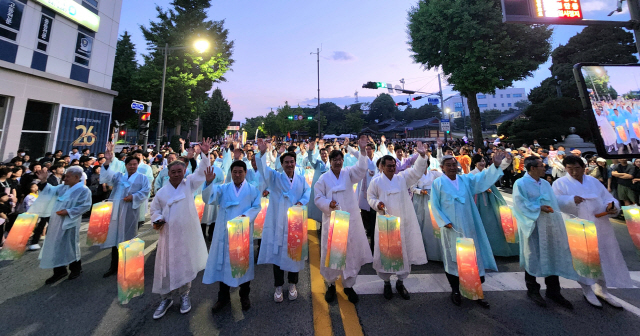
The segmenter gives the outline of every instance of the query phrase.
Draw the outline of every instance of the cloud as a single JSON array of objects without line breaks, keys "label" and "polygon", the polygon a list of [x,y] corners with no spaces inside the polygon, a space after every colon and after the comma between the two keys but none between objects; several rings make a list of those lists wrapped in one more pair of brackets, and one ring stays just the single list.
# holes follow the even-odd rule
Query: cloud
[{"label": "cloud", "polygon": [[344,51],[334,51],[332,55],[328,58],[331,60],[338,61],[344,61],[346,62],[351,61],[355,61],[357,58],[355,56],[348,52]]},{"label": "cloud", "polygon": [[591,0],[589,1],[582,1],[582,4],[581,2],[583,12],[587,12],[598,11],[609,9],[610,10],[614,8],[614,4],[613,2],[607,3],[605,1],[601,0]]}]

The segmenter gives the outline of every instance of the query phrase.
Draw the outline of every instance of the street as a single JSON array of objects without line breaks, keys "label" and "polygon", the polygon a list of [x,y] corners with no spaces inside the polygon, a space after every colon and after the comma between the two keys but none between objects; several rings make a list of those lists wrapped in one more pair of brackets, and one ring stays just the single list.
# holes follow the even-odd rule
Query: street
[{"label": "street", "polygon": [[[310,264],[300,275],[299,296],[296,301],[273,302],[273,277],[271,265],[257,265],[255,279],[251,284],[251,309],[245,312],[241,310],[237,291],[232,291],[232,304],[213,317],[210,310],[217,298],[218,285],[205,285],[201,283],[202,271],[194,281],[191,293],[193,309],[184,316],[179,313],[176,303],[161,320],[153,320],[152,315],[160,296],[151,293],[157,234],[151,230],[148,221],[140,230],[142,239],[146,242],[145,257],[145,294],[124,305],[118,304],[116,277],[103,279],[102,274],[109,268],[109,250],[85,246],[87,224],[85,220],[81,230],[83,275],[74,281],[63,280],[51,286],[43,284],[52,271],[38,268],[37,252],[27,252],[19,261],[0,261],[0,280],[2,284],[0,295],[0,334],[5,335],[316,335],[446,335],[636,335],[640,329],[640,288],[611,291],[623,304],[626,310],[616,310],[605,304],[603,309],[595,309],[584,300],[578,285],[572,281],[562,281],[563,295],[575,305],[572,312],[550,302],[547,308],[539,308],[527,298],[523,272],[518,263],[518,258],[496,258],[500,272],[488,274],[484,289],[487,301],[491,303],[491,309],[485,309],[464,298],[461,308],[454,306],[449,299],[450,290],[441,263],[435,262],[415,267],[405,283],[412,297],[408,302],[396,295],[388,302],[382,295],[382,283],[369,263],[363,267],[354,288],[360,295],[360,301],[355,306],[347,301],[338,282],[338,300],[328,305],[324,300],[324,285],[319,273],[319,249],[315,233],[310,234]],[[613,221],[617,237],[634,282],[640,287],[640,259],[624,224],[619,221]],[[502,193],[510,204],[511,194]],[[538,279],[544,289],[543,279]]]}]

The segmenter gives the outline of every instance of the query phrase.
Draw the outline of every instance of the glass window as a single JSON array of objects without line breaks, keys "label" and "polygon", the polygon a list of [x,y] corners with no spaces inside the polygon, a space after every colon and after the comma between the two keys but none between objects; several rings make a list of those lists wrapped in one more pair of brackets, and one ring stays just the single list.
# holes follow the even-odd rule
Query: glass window
[{"label": "glass window", "polygon": [[89,62],[91,55],[92,50],[93,38],[82,33],[78,32],[75,52],[76,56],[75,59],[75,63],[80,64],[84,66],[89,66]]},{"label": "glass window", "polygon": [[497,104],[494,103],[494,105],[493,103],[494,107],[497,107]]},{"label": "glass window", "polygon": [[20,141],[19,147],[30,153],[31,157],[37,158],[44,155],[51,134],[50,130],[53,113],[53,104],[29,100],[27,103]]},{"label": "glass window", "polygon": [[494,94],[491,96],[494,98],[496,98],[496,95]]},{"label": "glass window", "polygon": [[477,99],[486,99],[486,95],[482,94],[483,95],[477,95]]},{"label": "glass window", "polygon": [[506,98],[510,98],[510,94],[508,94],[507,93]]},{"label": "glass window", "polygon": [[500,98],[503,98],[503,94],[500,94]]},{"label": "glass window", "polygon": [[456,108],[461,107],[462,107],[462,102],[456,102],[455,105]]},{"label": "glass window", "polygon": [[521,98],[522,96],[522,94],[513,94],[513,97],[516,98]]},{"label": "glass window", "polygon": [[506,104],[502,103],[502,107],[506,106],[504,105]]},{"label": "glass window", "polygon": [[16,0],[0,0],[0,36],[13,41],[17,41],[17,34],[20,30],[21,22],[25,7],[23,2]]},{"label": "glass window", "polygon": [[82,0],[85,2],[92,5],[93,7],[97,8],[98,6],[98,1],[96,0]]},{"label": "glass window", "polygon": [[512,103],[508,103],[508,106],[511,107],[512,105]]},{"label": "glass window", "polygon": [[485,104],[480,104],[477,106],[482,107],[486,107],[489,105]]}]

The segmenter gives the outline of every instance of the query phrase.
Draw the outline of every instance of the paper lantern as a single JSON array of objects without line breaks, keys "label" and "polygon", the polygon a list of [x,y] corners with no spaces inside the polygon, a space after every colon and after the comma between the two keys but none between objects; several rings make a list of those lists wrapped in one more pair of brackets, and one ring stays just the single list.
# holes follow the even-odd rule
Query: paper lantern
[{"label": "paper lantern", "polygon": [[288,225],[287,240],[287,248],[288,256],[294,261],[298,261],[302,260],[302,256],[304,241],[304,229],[306,226],[304,222],[304,211],[302,206],[291,206],[287,212]]},{"label": "paper lantern", "polygon": [[499,209],[501,224],[504,234],[507,243],[516,243],[518,239],[518,235],[517,222],[512,212],[511,208],[505,205],[500,205]]},{"label": "paper lantern", "polygon": [[430,202],[428,202],[428,207],[430,215],[431,223],[433,228],[433,232],[436,239],[441,239],[441,230],[437,223],[433,214],[432,207]]},{"label": "paper lantern", "polygon": [[26,249],[26,245],[36,225],[39,215],[26,213],[23,213],[18,215],[4,243],[4,247],[0,252],[0,260],[15,260],[20,258],[24,253]]},{"label": "paper lantern", "polygon": [[302,257],[304,260],[308,260],[309,247],[308,242],[308,210],[307,206],[302,206],[303,210],[303,240]]},{"label": "paper lantern", "polygon": [[634,122],[633,124],[632,122],[633,129],[637,138],[640,138],[640,124],[639,126],[638,122]]},{"label": "paper lantern", "polygon": [[473,239],[458,237],[456,240],[456,259],[458,267],[460,294],[466,298],[473,300],[484,299],[481,281],[478,269],[475,245]]},{"label": "paper lantern", "polygon": [[92,207],[87,234],[87,245],[90,246],[98,244],[103,244],[106,240],[111,219],[112,214],[113,204],[111,201],[105,201],[103,202],[95,203]]},{"label": "paper lantern", "polygon": [[327,248],[325,262],[325,267],[328,268],[338,270],[344,270],[346,265],[346,258],[350,218],[350,213],[343,211],[337,210],[331,212],[328,235],[327,236]]},{"label": "paper lantern", "polygon": [[239,216],[227,222],[227,227],[229,246],[229,255],[232,277],[235,278],[240,278],[245,275],[249,268],[250,260],[250,251],[251,247],[250,242],[251,238],[249,217],[245,217]]},{"label": "paper lantern", "polygon": [[264,226],[264,224],[269,203],[269,199],[266,197],[262,197],[261,200],[261,209],[256,218],[254,222],[253,238],[256,239],[261,239]]},{"label": "paper lantern", "polygon": [[202,198],[202,195],[200,194],[195,197],[194,201],[197,213],[199,217],[200,223],[202,220],[204,212],[205,204]]},{"label": "paper lantern", "polygon": [[311,186],[313,181],[314,171],[315,170],[310,169],[306,169],[305,172],[305,179],[308,185]]},{"label": "paper lantern", "polygon": [[357,191],[357,187],[358,185],[357,184],[353,184],[353,190],[355,194]]},{"label": "paper lantern", "polygon": [[602,275],[598,245],[597,232],[595,225],[592,221],[577,219],[567,219],[565,222],[569,245],[571,252],[574,268],[578,274],[583,277],[595,279]]},{"label": "paper lantern", "polygon": [[145,242],[137,237],[133,239],[118,244],[118,253],[119,257],[117,278],[118,286],[118,299],[121,304],[126,304],[133,298],[144,294],[144,254]]},{"label": "paper lantern", "polygon": [[622,208],[626,222],[629,233],[634,244],[639,251],[640,249],[640,207],[634,205],[629,206],[623,206]]},{"label": "paper lantern", "polygon": [[379,247],[382,267],[385,272],[397,272],[404,268],[403,260],[402,241],[400,227],[400,218],[395,216],[385,215],[378,215],[377,217],[379,233]]},{"label": "paper lantern", "polygon": [[616,129],[618,133],[619,136],[623,142],[627,142],[628,140],[626,131],[624,127],[622,126],[617,126]]}]

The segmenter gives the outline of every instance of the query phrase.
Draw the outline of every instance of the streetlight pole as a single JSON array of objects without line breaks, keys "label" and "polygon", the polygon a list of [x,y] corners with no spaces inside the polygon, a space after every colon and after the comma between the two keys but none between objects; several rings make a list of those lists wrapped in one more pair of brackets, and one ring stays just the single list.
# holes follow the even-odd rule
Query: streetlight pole
[{"label": "streetlight pole", "polygon": [[321,51],[318,47],[316,53],[311,52],[310,54],[316,54],[317,56],[317,85],[318,83],[317,92],[318,90],[317,99],[317,112],[318,134],[319,139],[321,136],[321,121],[320,100],[320,63],[319,56]]},{"label": "streetlight pole", "polygon": [[462,106],[463,125],[463,126],[465,130],[465,135],[467,138],[468,140],[468,132],[466,126],[466,112],[464,106],[464,99],[461,93],[460,94]]},{"label": "streetlight pole", "polygon": [[163,74],[161,90],[161,96],[158,121],[157,134],[156,150],[160,150],[162,143],[162,125],[163,111],[165,87],[166,76],[167,64],[167,60],[169,49],[168,43],[166,43],[164,50],[164,59]]}]

